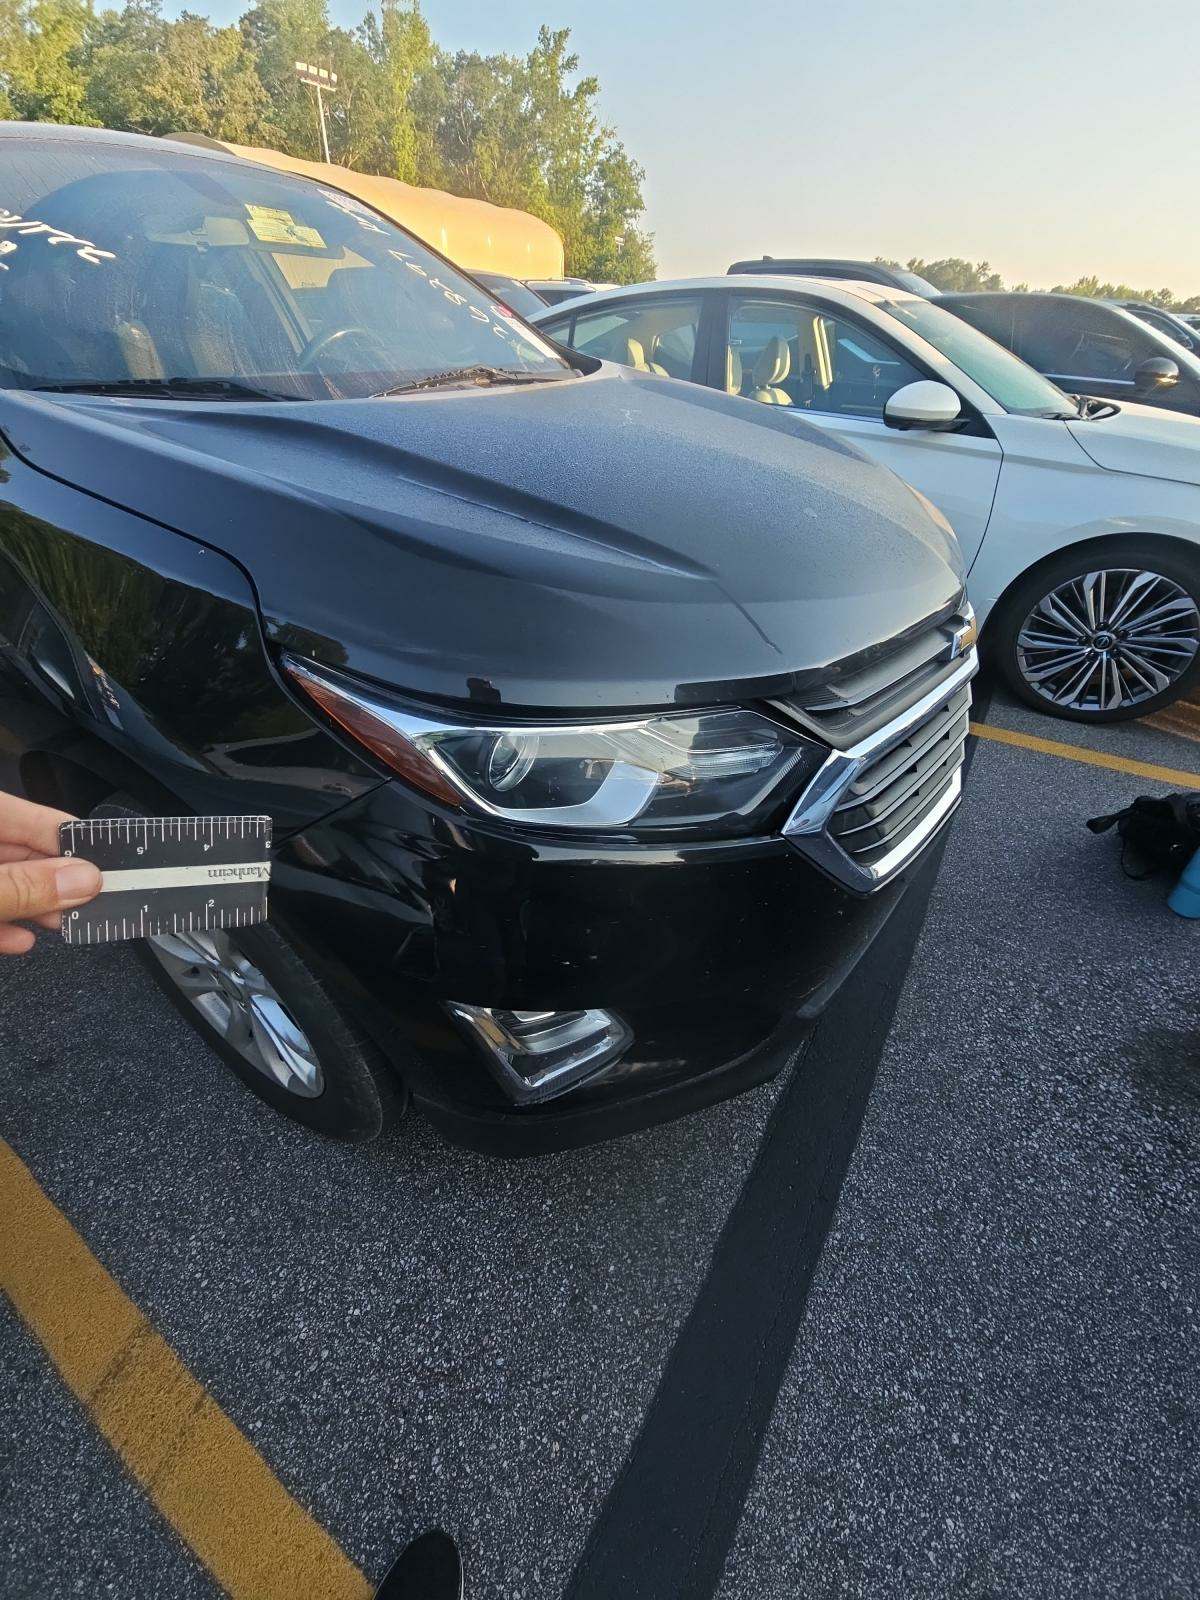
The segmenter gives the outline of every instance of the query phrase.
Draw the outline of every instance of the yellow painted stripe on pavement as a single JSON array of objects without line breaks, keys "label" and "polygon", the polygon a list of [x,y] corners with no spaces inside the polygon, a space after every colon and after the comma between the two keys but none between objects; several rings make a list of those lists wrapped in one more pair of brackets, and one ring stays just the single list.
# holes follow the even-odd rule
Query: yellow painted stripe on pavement
[{"label": "yellow painted stripe on pavement", "polygon": [[1193,773],[1130,759],[1062,742],[1050,740],[989,724],[971,722],[971,732],[981,738],[1120,772],[1166,784],[1174,788],[1200,789],[1200,774]]},{"label": "yellow painted stripe on pavement", "polygon": [[367,1600],[373,1590],[366,1577],[278,1481],[267,1464],[114,1281],[10,1147],[0,1139],[0,1287],[143,1491],[233,1600]]}]

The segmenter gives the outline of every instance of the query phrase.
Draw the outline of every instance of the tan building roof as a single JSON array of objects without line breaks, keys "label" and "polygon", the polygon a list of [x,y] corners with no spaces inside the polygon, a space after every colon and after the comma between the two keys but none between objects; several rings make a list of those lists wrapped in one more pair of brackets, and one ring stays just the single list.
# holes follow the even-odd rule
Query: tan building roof
[{"label": "tan building roof", "polygon": [[524,212],[338,166],[294,158],[269,149],[236,145],[200,135],[183,133],[170,136],[181,141],[224,150],[253,161],[318,180],[366,202],[469,271],[494,272],[521,278],[561,278],[564,274],[564,251],[561,238],[546,222]]}]

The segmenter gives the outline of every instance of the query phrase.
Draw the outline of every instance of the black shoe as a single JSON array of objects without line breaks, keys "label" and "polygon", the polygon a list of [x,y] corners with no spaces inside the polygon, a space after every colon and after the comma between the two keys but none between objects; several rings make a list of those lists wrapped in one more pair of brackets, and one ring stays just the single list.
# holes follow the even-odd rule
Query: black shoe
[{"label": "black shoe", "polygon": [[410,1543],[392,1565],[376,1592],[375,1600],[462,1600],[464,1579],[461,1558],[453,1539],[441,1529],[430,1529]]}]

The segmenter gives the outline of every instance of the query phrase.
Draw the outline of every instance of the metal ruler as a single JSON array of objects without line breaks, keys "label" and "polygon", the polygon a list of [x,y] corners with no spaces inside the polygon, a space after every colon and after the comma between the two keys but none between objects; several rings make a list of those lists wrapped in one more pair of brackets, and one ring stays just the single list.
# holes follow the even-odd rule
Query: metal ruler
[{"label": "metal ruler", "polygon": [[62,934],[66,943],[91,945],[172,933],[183,935],[246,927],[266,920],[270,866],[271,818],[262,816],[156,818],[121,816],[86,818],[61,825],[60,853],[91,861],[103,872],[103,890],[92,902],[62,915]]}]

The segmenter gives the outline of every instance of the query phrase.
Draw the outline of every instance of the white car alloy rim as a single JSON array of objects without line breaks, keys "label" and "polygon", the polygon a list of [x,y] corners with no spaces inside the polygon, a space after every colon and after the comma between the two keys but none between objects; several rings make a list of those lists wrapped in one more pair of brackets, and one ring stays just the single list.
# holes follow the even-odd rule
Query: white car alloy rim
[{"label": "white car alloy rim", "polygon": [[216,931],[185,934],[163,934],[146,942],[174,984],[223,1038],[258,1072],[299,1097],[315,1098],[324,1091],[323,1071],[314,1047],[266,976],[238,950],[224,932]]},{"label": "white car alloy rim", "polygon": [[1063,708],[1096,713],[1124,708],[1146,700],[1171,687],[1190,666],[1200,645],[1200,612],[1193,597],[1174,580],[1136,567],[1088,571],[1059,585],[1043,597],[1023,621],[1017,637],[1017,659],[1022,677],[1037,694]]}]

